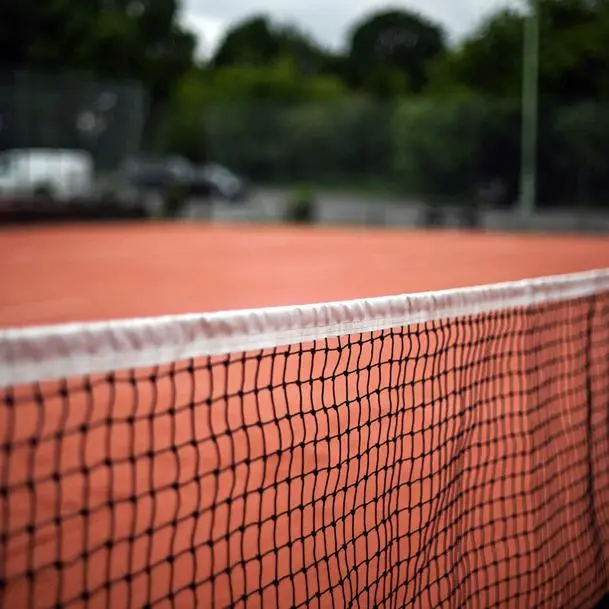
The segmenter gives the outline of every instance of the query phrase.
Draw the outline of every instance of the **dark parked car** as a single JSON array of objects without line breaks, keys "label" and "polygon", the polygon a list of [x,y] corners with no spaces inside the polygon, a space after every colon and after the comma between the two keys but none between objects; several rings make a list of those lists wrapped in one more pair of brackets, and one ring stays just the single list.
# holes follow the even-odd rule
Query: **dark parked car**
[{"label": "dark parked car", "polygon": [[142,191],[164,192],[170,187],[176,185],[182,186],[189,196],[200,197],[217,197],[232,201],[240,201],[246,196],[247,188],[245,181],[223,166],[216,164],[207,164],[201,167],[196,167],[183,157],[172,157],[142,158],[132,159],[126,163],[124,174],[125,179],[130,186]]},{"label": "dark parked car", "polygon": [[[189,191],[191,187],[195,182],[195,170],[188,161],[179,157],[141,157],[128,160],[124,168],[123,177],[129,186],[144,191],[163,191],[176,184],[182,186]],[[211,194],[211,185],[202,194]]]},{"label": "dark parked car", "polygon": [[231,201],[236,202],[241,201],[247,197],[248,193],[248,184],[243,178],[238,176],[222,165],[210,163],[205,165],[197,172],[201,179],[212,187],[213,195]]}]

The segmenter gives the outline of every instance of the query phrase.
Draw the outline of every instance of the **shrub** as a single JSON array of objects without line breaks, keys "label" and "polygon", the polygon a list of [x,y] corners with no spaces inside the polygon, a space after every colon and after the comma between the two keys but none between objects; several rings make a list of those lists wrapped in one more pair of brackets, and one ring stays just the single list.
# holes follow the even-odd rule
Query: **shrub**
[{"label": "shrub", "polygon": [[164,214],[166,217],[173,218],[178,217],[185,206],[188,196],[187,190],[181,184],[173,183],[166,188],[164,196]]},{"label": "shrub", "polygon": [[421,223],[424,228],[438,228],[443,226],[445,219],[443,210],[437,205],[433,203],[427,203],[423,208],[421,212]]},{"label": "shrub", "polygon": [[47,183],[40,183],[35,186],[33,193],[36,198],[47,199],[53,199],[53,189],[51,185]]},{"label": "shrub", "polygon": [[314,220],[315,196],[312,190],[306,187],[299,187],[293,194],[288,204],[287,221],[300,224],[311,224]]}]

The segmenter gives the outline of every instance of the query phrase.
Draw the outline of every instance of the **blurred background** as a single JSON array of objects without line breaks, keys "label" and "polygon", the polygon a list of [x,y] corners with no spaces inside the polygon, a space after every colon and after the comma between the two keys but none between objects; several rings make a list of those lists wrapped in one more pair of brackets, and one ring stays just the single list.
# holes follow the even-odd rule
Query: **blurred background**
[{"label": "blurred background", "polygon": [[1,0],[0,39],[0,216],[4,222],[68,217],[105,218],[132,217],[373,224],[391,226],[473,226],[491,228],[609,230],[609,3],[605,0],[523,0],[519,2],[414,0],[387,6],[363,2],[345,7],[280,2],[263,12],[248,12],[246,4],[167,0]]}]

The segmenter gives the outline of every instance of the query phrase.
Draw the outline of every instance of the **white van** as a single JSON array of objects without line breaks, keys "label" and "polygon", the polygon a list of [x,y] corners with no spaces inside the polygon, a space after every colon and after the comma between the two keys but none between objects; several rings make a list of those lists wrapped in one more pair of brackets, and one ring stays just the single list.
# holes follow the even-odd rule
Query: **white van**
[{"label": "white van", "polygon": [[13,149],[0,152],[0,197],[26,197],[43,193],[57,201],[68,201],[74,198],[88,195],[92,192],[94,180],[93,159],[87,152],[76,150],[33,148],[31,149]]}]

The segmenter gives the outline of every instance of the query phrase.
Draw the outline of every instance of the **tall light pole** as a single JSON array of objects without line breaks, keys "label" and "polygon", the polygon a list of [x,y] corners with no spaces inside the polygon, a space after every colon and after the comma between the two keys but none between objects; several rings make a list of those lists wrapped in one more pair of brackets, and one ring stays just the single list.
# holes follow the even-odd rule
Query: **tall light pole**
[{"label": "tall light pole", "polygon": [[540,5],[539,0],[532,0],[528,16],[525,18],[524,29],[522,88],[521,159],[519,208],[523,217],[529,217],[534,214],[536,205],[537,187],[536,183],[537,165],[538,100],[539,60],[539,35]]}]

